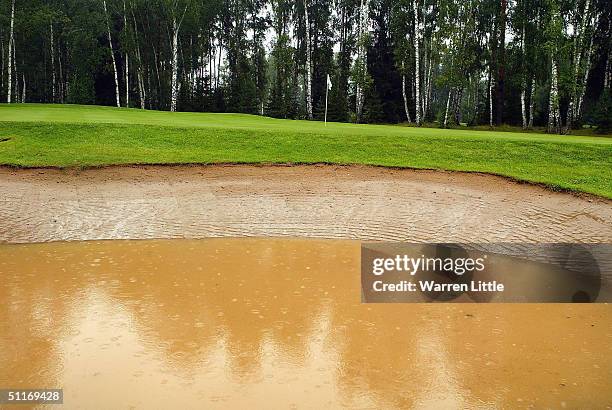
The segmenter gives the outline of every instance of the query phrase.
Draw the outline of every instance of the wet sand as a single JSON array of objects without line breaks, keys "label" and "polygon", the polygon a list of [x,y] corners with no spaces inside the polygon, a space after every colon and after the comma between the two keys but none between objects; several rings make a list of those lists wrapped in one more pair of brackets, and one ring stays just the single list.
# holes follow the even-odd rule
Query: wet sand
[{"label": "wet sand", "polygon": [[612,333],[610,305],[492,305],[360,304],[359,242],[330,240],[234,239],[81,242],[0,246],[0,299],[4,301],[0,316],[0,387],[63,387],[65,408],[318,408],[530,408],[605,408],[612,405]]},{"label": "wet sand", "polygon": [[16,169],[0,168],[0,242],[18,243],[66,240],[236,237],[298,237],[425,242],[491,242],[500,241],[535,242],[612,242],[612,200],[554,192],[537,186],[516,183],[500,177],[476,174],[390,169],[360,166],[246,166],[189,166],[177,167],[141,166],[82,170]]}]

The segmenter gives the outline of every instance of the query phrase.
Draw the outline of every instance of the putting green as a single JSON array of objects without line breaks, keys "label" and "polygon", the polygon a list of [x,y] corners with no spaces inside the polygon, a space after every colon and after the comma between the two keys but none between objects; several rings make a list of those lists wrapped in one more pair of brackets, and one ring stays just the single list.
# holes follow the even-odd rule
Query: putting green
[{"label": "putting green", "polygon": [[0,106],[0,146],[0,164],[24,167],[77,167],[119,164],[244,163],[321,163],[358,164],[484,172],[547,185],[552,188],[586,192],[612,198],[612,138],[589,136],[562,136],[535,133],[436,129],[383,125],[363,125],[286,120],[240,114],[176,113],[90,106],[26,104]]}]

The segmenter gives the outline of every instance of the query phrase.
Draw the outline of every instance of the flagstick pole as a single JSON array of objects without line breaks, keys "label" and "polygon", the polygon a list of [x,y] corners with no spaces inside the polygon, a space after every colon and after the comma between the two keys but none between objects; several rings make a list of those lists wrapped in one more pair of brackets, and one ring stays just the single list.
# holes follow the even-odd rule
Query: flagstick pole
[{"label": "flagstick pole", "polygon": [[326,84],[326,93],[325,110],[325,127],[327,123],[327,118],[328,102],[328,98],[329,86],[330,85]]}]

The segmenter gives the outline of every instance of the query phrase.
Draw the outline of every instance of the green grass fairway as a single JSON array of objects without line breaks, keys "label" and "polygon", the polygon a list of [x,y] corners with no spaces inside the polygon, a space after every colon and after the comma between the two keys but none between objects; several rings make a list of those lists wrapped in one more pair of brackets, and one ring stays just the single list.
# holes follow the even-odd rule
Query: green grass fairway
[{"label": "green grass fairway", "polygon": [[361,164],[485,172],[543,184],[553,188],[587,192],[612,199],[612,138],[589,136],[564,136],[518,132],[455,130],[378,125],[360,125],[283,120],[241,114],[175,113],[108,107],[27,104],[23,105],[0,105],[0,164],[24,167],[76,167],[118,164],[239,163],[320,163]]}]

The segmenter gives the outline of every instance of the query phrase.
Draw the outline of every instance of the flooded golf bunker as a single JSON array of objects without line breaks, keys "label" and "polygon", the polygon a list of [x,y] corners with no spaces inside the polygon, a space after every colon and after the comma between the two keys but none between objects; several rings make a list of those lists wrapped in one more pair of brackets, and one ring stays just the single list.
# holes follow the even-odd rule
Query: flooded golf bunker
[{"label": "flooded golf bunker", "polygon": [[422,242],[529,242],[612,243],[612,200],[558,192],[489,175],[359,166],[219,166],[212,166],[141,166],[78,170],[30,169],[19,170],[0,167],[0,242],[19,243],[104,239],[134,239],[236,237],[295,237]]},{"label": "flooded golf bunker", "polygon": [[0,385],[15,388],[63,388],[66,407],[139,408],[248,408],[256,406],[271,408],[303,407],[314,408],[475,407],[600,408],[612,405],[611,377],[612,365],[612,307],[608,305],[562,305],[360,304],[359,242],[338,240],[240,239],[116,241],[0,245],[0,329]]}]

